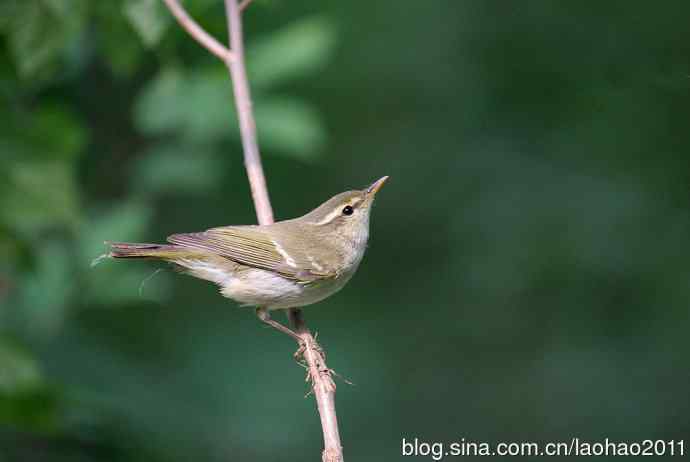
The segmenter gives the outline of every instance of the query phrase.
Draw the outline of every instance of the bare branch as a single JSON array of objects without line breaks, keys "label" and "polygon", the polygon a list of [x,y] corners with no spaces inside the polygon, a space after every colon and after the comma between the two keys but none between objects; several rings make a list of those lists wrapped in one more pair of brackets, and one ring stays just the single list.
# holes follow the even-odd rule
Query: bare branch
[{"label": "bare branch", "polygon": [[242,13],[249,5],[253,0],[244,0],[240,3],[239,8]]},{"label": "bare branch", "polygon": [[[225,0],[227,18],[229,33],[230,48],[234,54],[234,59],[227,63],[231,75],[241,134],[246,166],[259,223],[263,225],[273,223],[273,215],[267,190],[256,135],[256,129],[251,106],[250,91],[244,61],[244,51],[240,10],[237,0]],[[299,310],[293,309],[288,312],[289,317],[302,339],[300,347],[304,349],[304,357],[308,366],[310,379],[321,421],[324,440],[324,450],[322,456],[323,462],[342,462],[343,458],[335,407],[335,386],[331,377],[331,373],[325,362],[325,355],[306,326]]]},{"label": "bare branch", "polygon": [[288,313],[289,319],[295,331],[299,333],[303,340],[301,347],[304,349],[303,356],[307,364],[308,374],[316,401],[321,422],[324,441],[324,450],[322,454],[322,462],[344,462],[335,405],[335,393],[336,387],[332,377],[332,372],[325,362],[325,353],[306,326],[300,309],[291,309]]},{"label": "bare branch", "polygon": [[[273,223],[273,213],[268,193],[256,135],[256,126],[252,110],[251,97],[244,59],[244,48],[240,12],[250,4],[252,0],[225,0],[230,48],[225,47],[207,33],[186,13],[177,0],[164,0],[167,6],[190,35],[212,53],[222,59],[228,67],[231,77],[243,148],[245,165],[259,224],[266,225]],[[321,421],[324,440],[323,462],[343,462],[343,457],[335,407],[335,385],[332,379],[332,373],[325,363],[325,354],[305,324],[300,309],[291,309],[288,313],[289,319],[301,338],[300,347],[307,365],[310,382],[316,401]]]},{"label": "bare branch", "polygon": [[233,53],[205,31],[202,27],[197,24],[180,4],[178,0],[164,0],[168,8],[172,13],[183,28],[198,42],[212,53],[225,62],[230,62],[233,58]]},{"label": "bare branch", "polygon": [[238,5],[236,0],[225,0],[230,47],[234,55],[234,59],[227,62],[231,75],[238,117],[246,167],[259,224],[264,225],[273,223],[273,213],[268,193],[256,136],[256,127],[252,110],[251,98],[244,59],[244,49],[241,19]]}]

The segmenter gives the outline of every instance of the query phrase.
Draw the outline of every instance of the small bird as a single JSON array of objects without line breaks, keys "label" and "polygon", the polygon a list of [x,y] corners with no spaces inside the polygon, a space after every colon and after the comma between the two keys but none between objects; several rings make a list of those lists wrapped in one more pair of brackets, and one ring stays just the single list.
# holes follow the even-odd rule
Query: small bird
[{"label": "small bird", "polygon": [[294,337],[299,338],[292,330],[271,319],[269,310],[303,307],[323,300],[341,289],[355,273],[364,255],[369,235],[369,219],[374,197],[389,177],[384,176],[365,189],[348,191],[338,194],[303,216],[266,225],[229,226],[212,228],[202,232],[170,235],[167,239],[170,244],[154,244],[107,242],[111,247],[107,256],[114,258],[152,258],[171,262],[182,271],[198,278],[217,283],[223,295],[244,305],[255,306],[257,315],[265,323]]}]

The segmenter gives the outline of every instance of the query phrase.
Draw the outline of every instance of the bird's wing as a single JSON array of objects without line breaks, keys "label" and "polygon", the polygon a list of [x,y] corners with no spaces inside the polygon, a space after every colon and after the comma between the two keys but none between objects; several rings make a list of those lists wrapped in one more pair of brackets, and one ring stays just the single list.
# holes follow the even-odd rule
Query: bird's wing
[{"label": "bird's wing", "polygon": [[321,279],[334,277],[338,274],[316,261],[306,252],[302,246],[279,242],[277,238],[273,238],[256,226],[227,226],[229,227],[213,228],[201,233],[176,234],[168,237],[168,241],[175,244],[209,251],[244,265],[275,272],[285,277],[303,282],[311,282]]}]

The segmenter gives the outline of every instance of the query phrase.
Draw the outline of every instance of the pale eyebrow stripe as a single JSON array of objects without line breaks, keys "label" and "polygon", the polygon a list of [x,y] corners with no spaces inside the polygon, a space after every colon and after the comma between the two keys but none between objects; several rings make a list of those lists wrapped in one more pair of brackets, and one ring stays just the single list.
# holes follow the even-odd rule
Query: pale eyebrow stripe
[{"label": "pale eyebrow stripe", "polygon": [[[312,223],[317,226],[326,224],[332,221],[336,218],[341,215],[341,209],[336,209],[329,214],[318,222]],[[354,197],[348,201],[345,205],[355,206],[364,200],[359,197]]]},{"label": "pale eyebrow stripe", "polygon": [[328,214],[328,215],[318,222],[314,223],[314,225],[318,225],[317,226],[326,224],[330,222],[340,215],[341,211],[340,209],[335,209],[335,210]]}]

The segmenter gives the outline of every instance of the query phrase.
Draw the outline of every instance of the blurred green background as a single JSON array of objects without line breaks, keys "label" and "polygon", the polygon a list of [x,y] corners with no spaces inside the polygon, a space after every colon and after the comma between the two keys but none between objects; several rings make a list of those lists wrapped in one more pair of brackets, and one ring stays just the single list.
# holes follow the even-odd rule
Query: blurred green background
[{"label": "blurred green background", "polygon": [[[499,441],[586,439],[681,439],[690,433],[690,240],[690,128],[690,35],[688,2],[418,1],[257,0],[245,15],[247,51],[261,146],[276,217],[297,217],[334,194],[390,174],[373,214],[370,247],[359,273],[342,292],[305,312],[328,352],[329,365],[357,385],[339,384],[337,399],[345,456],[352,461],[400,460],[401,439]],[[244,168],[226,69],[180,30],[158,0],[0,0],[0,461],[270,461],[319,460],[322,441],[313,398],[305,398],[304,371],[292,361],[293,341],[260,325],[251,311],[220,297],[215,287],[151,262],[90,262],[105,251],[103,240],[162,241],[168,234],[255,221]],[[226,39],[221,0],[186,0],[190,12],[216,37]]]}]

